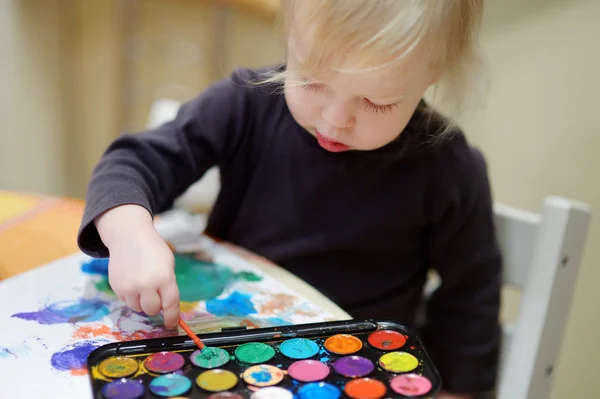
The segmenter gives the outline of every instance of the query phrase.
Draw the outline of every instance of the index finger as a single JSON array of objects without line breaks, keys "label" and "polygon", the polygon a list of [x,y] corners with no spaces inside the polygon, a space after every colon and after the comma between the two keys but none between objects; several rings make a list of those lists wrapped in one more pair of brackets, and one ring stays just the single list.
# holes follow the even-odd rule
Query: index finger
[{"label": "index finger", "polygon": [[175,328],[177,327],[180,315],[180,300],[178,287],[176,283],[171,283],[163,286],[158,290],[161,298],[161,305],[165,327],[171,329]]}]

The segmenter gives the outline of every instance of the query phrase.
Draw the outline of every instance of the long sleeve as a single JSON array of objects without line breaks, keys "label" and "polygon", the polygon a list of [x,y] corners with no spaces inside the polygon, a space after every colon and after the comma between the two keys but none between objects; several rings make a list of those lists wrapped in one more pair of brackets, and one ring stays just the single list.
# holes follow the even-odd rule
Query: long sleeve
[{"label": "long sleeve", "polygon": [[433,208],[429,240],[430,262],[441,278],[441,284],[430,299],[427,308],[427,324],[425,328],[425,338],[428,349],[442,376],[445,391],[456,393],[480,393],[493,390],[496,382],[497,364],[500,345],[499,311],[501,282],[501,257],[494,232],[492,201],[485,162],[477,151],[472,151],[465,145],[454,151],[452,157],[460,163],[458,168],[438,168],[436,179],[438,190],[432,201]]},{"label": "long sleeve", "polygon": [[100,238],[93,221],[100,214],[114,207],[125,204],[136,204],[144,207],[153,215],[170,207],[175,199],[214,165],[225,165],[235,154],[237,149],[246,138],[244,134],[247,123],[249,92],[244,78],[235,73],[231,79],[226,79],[215,84],[181,107],[175,119],[153,130],[121,135],[110,145],[95,168],[88,187],[85,209],[78,237],[78,244],[82,251],[92,256],[108,256],[108,251]]}]

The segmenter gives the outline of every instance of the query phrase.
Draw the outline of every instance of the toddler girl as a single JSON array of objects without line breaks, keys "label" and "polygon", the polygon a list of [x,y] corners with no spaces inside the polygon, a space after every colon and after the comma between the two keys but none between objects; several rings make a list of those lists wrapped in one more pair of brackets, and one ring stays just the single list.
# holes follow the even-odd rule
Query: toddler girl
[{"label": "toddler girl", "polygon": [[434,88],[438,98],[459,105],[471,86],[478,86],[476,39],[483,6],[481,0],[283,0],[281,11],[288,58],[283,66],[236,70],[230,78],[216,83],[181,107],[176,119],[150,131],[122,135],[110,145],[92,175],[78,242],[84,253],[98,257],[110,255],[109,280],[114,292],[133,309],[153,316],[162,311],[166,327],[176,327],[179,311],[179,296],[171,250],[153,227],[152,215],[165,209],[212,166],[218,165],[222,179],[221,189],[207,226],[207,233],[265,256],[313,285],[355,317],[392,319],[413,324],[428,270],[435,269],[443,281],[427,304],[427,322],[423,330],[426,345],[444,380],[444,398],[469,398],[494,388],[499,341],[498,315],[501,263],[493,226],[490,190],[484,162],[469,146],[459,128],[422,99],[427,89]]}]

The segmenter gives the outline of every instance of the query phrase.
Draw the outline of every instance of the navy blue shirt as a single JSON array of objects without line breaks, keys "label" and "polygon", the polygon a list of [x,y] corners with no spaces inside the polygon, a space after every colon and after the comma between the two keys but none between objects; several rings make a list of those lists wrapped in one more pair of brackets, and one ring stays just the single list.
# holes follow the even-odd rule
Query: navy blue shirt
[{"label": "navy blue shirt", "polygon": [[428,321],[423,331],[426,347],[443,377],[445,389],[454,392],[478,392],[494,389],[500,338],[498,318],[501,280],[501,258],[494,233],[491,195],[484,160],[470,147],[460,130],[434,144],[436,124],[428,123],[429,109],[423,101],[398,139],[378,150],[331,153],[321,148],[313,137],[294,121],[281,91],[273,86],[257,86],[247,83],[258,77],[258,71],[244,69],[215,84],[181,107],[176,119],[154,130],[122,135],[112,143],[93,172],[78,241],[83,252],[96,257],[109,256],[92,220],[104,211],[122,204],[140,204],[154,215],[172,206],[172,202],[214,165],[218,165],[222,180],[219,196],[209,218],[207,233],[251,250],[279,264],[317,288],[354,317],[382,317],[413,325],[429,268],[438,271],[443,283],[428,303]]}]

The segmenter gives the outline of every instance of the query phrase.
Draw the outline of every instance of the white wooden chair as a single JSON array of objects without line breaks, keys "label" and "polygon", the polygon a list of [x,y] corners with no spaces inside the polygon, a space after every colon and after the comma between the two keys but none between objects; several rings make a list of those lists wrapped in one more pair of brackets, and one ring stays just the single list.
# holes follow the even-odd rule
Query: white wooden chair
[{"label": "white wooden chair", "polygon": [[[556,361],[561,347],[591,216],[589,205],[559,197],[546,197],[540,214],[526,211],[498,203],[494,204],[495,227],[503,258],[503,280],[505,285],[519,289],[521,293],[519,313],[515,324],[503,323],[503,345],[500,359],[498,385],[496,390],[498,399],[550,399]],[[439,278],[434,275],[426,284],[424,296],[429,297],[440,283]]]},{"label": "white wooden chair", "polygon": [[497,234],[504,258],[504,283],[522,289],[521,301],[516,326],[504,325],[504,344],[500,366],[498,399],[550,399],[556,361],[561,348],[591,217],[591,208],[586,204],[559,197],[546,197],[540,215],[499,204],[495,206],[495,219]]}]

